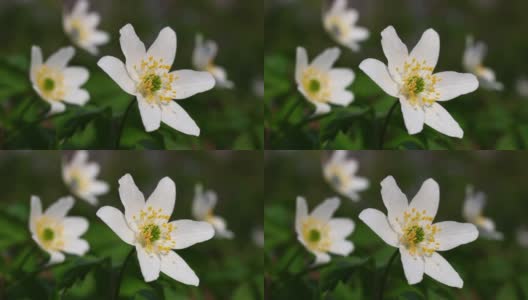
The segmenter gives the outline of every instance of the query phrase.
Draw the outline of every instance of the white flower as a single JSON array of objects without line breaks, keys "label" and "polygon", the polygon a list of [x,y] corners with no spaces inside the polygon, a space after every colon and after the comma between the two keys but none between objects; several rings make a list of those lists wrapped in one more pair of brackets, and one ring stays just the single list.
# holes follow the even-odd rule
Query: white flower
[{"label": "white flower", "polygon": [[315,255],[315,264],[324,264],[331,260],[329,253],[345,256],[349,255],[354,249],[353,243],[345,239],[354,231],[355,224],[352,220],[345,218],[331,218],[340,204],[339,198],[330,198],[319,204],[309,215],[306,200],[299,196],[297,199],[295,226],[298,241],[310,252]]},{"label": "white flower", "polygon": [[381,193],[384,204],[387,209],[387,216],[377,209],[364,209],[358,217],[375,232],[384,242],[399,249],[404,272],[409,284],[415,284],[422,281],[424,273],[436,280],[447,285],[461,288],[464,282],[452,267],[437,251],[445,251],[476,240],[478,236],[478,229],[472,224],[447,221],[432,224],[438,208],[440,194],[438,184],[432,179],[427,179],[409,205],[406,195],[402,193],[392,176],[388,176],[381,183]]},{"label": "white flower", "polygon": [[195,193],[193,201],[192,210],[193,217],[197,220],[207,222],[212,225],[215,231],[215,236],[221,238],[232,239],[234,236],[233,232],[227,229],[227,225],[225,221],[222,217],[214,215],[214,209],[217,203],[217,195],[215,192],[210,190],[204,191],[201,185],[197,184],[195,187]]},{"label": "white flower", "polygon": [[339,151],[334,151],[329,161],[326,162],[323,167],[323,174],[328,183],[338,192],[354,201],[360,201],[360,196],[358,193],[368,188],[369,184],[368,179],[359,176],[355,176],[359,166],[357,161],[351,158],[347,159],[347,151],[343,150],[337,150]]},{"label": "white flower", "polygon": [[83,67],[67,67],[67,65],[74,55],[76,51],[71,47],[62,48],[48,58],[44,63],[41,48],[33,45],[31,53],[30,79],[34,89],[42,99],[51,105],[50,115],[63,112],[66,108],[64,102],[83,106],[90,98],[89,94],[86,90],[79,88],[89,79],[89,73],[87,69]]},{"label": "white flower", "polygon": [[466,196],[463,208],[463,215],[466,220],[476,225],[479,231],[480,236],[488,239],[497,240],[503,240],[503,234],[496,230],[494,221],[489,218],[482,215],[482,211],[484,206],[486,202],[486,197],[484,193],[480,192],[474,192],[473,187],[468,185],[466,188]]},{"label": "white flower", "polygon": [[313,60],[309,65],[306,50],[301,47],[297,47],[295,77],[298,89],[310,103],[314,104],[316,108],[315,115],[327,113],[331,110],[329,103],[342,106],[348,106],[354,99],[354,95],[346,89],[355,80],[355,75],[352,70],[343,68],[331,68],[340,55],[340,50],[336,48],[327,49]]},{"label": "white flower", "polygon": [[525,226],[518,228],[516,232],[516,238],[519,245],[525,248],[528,248],[528,230]]},{"label": "white flower", "polygon": [[160,271],[172,278],[185,284],[198,286],[199,280],[194,272],[179,255],[171,249],[184,249],[197,243],[212,239],[214,231],[211,225],[205,222],[198,222],[190,220],[180,220],[168,222],[174,208],[176,193],[175,183],[168,176],[161,179],[156,188],[146,202],[142,193],[138,188],[130,175],[126,174],[119,179],[119,194],[125,210],[124,214],[114,207],[106,206],[99,209],[96,214],[104,222],[125,242],[135,247],[143,277],[146,282],[155,281],[159,276]]},{"label": "white flower", "polygon": [[334,40],[342,45],[347,47],[356,52],[360,50],[359,42],[366,40],[369,36],[369,32],[366,28],[355,26],[358,19],[358,11],[354,9],[347,9],[347,0],[335,0],[329,10],[323,14],[323,23],[326,30],[332,37]]},{"label": "white flower", "polygon": [[255,79],[253,83],[253,90],[256,95],[261,98],[264,97],[265,88],[264,84],[264,80],[260,79]]},{"label": "white flower", "polygon": [[264,230],[263,232],[262,228],[257,228],[259,229],[254,229],[252,233],[252,238],[255,244],[260,247],[264,247],[265,239],[264,234]]},{"label": "white flower", "polygon": [[193,53],[193,63],[194,67],[200,70],[209,72],[213,76],[216,81],[216,84],[220,87],[230,89],[234,87],[234,83],[227,78],[227,74],[224,68],[219,66],[215,65],[214,61],[217,55],[218,49],[216,42],[209,40],[204,40],[201,35],[197,35],[195,39],[196,44]]},{"label": "white flower", "polygon": [[519,95],[523,97],[528,97],[528,78],[527,78],[523,76],[516,80],[516,90]]},{"label": "white flower", "polygon": [[63,18],[63,26],[65,31],[75,45],[87,51],[93,55],[97,55],[98,51],[97,47],[101,45],[106,44],[109,40],[109,36],[106,32],[100,31],[96,28],[100,22],[100,14],[93,12],[88,14],[88,2],[85,0],[78,0],[73,8],[72,12],[65,12]]},{"label": "white flower", "polygon": [[487,50],[486,45],[482,42],[475,42],[473,36],[468,36],[466,39],[466,47],[463,58],[463,65],[466,71],[470,72],[476,75],[479,80],[481,86],[486,89],[493,90],[499,90],[499,91],[503,89],[503,84],[497,81],[494,71],[487,67],[483,66],[483,60],[486,54]]},{"label": "white flower", "polygon": [[213,88],[214,84],[214,79],[209,73],[184,70],[169,72],[175,58],[176,48],[176,34],[169,26],[162,29],[157,38],[147,52],[143,43],[136,34],[132,25],[127,24],[120,31],[120,44],[126,59],[126,65],[115,57],[105,56],[99,60],[98,65],[126,92],[137,97],[138,104],[143,124],[147,132],[157,130],[162,122],[177,130],[186,134],[198,136],[201,131],[196,124],[177,102],[171,100],[184,99]]},{"label": "white flower", "polygon": [[66,217],[67,214],[74,204],[74,199],[70,196],[61,198],[45,210],[44,214],[42,211],[42,206],[40,198],[36,196],[31,196],[31,204],[29,226],[32,238],[38,245],[42,249],[50,255],[49,265],[63,262],[66,259],[64,253],[82,256],[89,250],[89,244],[84,240],[79,237],[87,231],[89,225],[87,219],[80,217]]},{"label": "white flower", "polygon": [[98,164],[94,162],[90,163],[88,161],[88,151],[77,151],[69,163],[65,161],[63,162],[62,171],[62,176],[65,183],[74,195],[86,201],[92,205],[97,205],[98,201],[96,197],[107,193],[109,189],[108,183],[95,179],[99,172],[100,168]]},{"label": "white flower", "polygon": [[462,138],[463,131],[458,124],[451,116],[438,102],[450,100],[464,94],[475,91],[478,87],[478,81],[474,75],[454,72],[443,72],[432,74],[437,63],[440,49],[440,40],[438,35],[432,28],[425,31],[415,48],[409,54],[406,45],[401,41],[393,27],[389,26],[381,33],[383,50],[388,62],[388,67],[380,61],[373,59],[366,59],[360,64],[360,68],[388,94],[399,99],[406,128],[411,135],[422,131],[424,123],[436,130],[449,136]]}]

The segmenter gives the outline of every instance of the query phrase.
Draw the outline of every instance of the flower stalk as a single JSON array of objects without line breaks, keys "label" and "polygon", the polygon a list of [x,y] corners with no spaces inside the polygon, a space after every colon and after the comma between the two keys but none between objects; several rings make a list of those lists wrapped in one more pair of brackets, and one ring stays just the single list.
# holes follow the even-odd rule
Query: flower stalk
[{"label": "flower stalk", "polygon": [[396,249],[390,258],[389,261],[386,266],[381,280],[379,299],[379,300],[383,300],[384,298],[384,292],[388,277],[389,272],[392,265],[399,253],[399,249]]},{"label": "flower stalk", "polygon": [[119,296],[120,288],[124,272],[125,269],[130,259],[135,251],[135,247],[133,247],[129,252],[126,257],[121,267],[116,283],[116,285],[114,297],[115,300],[119,299]]}]

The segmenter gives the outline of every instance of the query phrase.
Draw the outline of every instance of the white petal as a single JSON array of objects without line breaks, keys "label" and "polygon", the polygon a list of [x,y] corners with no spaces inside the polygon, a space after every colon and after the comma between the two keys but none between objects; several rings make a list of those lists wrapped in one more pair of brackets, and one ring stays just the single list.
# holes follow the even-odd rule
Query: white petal
[{"label": "white petal", "polygon": [[212,75],[208,72],[201,72],[190,70],[180,70],[169,73],[173,74],[175,79],[172,86],[175,93],[173,99],[183,99],[188,98],[198,93],[204,92],[213,88],[215,84],[215,80]]},{"label": "white petal", "polygon": [[31,197],[30,214],[30,230],[33,234],[35,231],[35,224],[36,218],[40,217],[42,214],[42,206],[40,198],[36,196],[32,195]]},{"label": "white petal", "polygon": [[339,68],[335,68],[329,71],[328,73],[333,88],[341,89],[345,89],[347,87],[354,81],[355,77],[355,73],[350,69]]},{"label": "white petal", "polygon": [[88,220],[82,217],[66,217],[63,222],[64,230],[64,234],[70,237],[78,237],[82,235],[88,230],[89,225]]},{"label": "white petal", "polygon": [[336,197],[332,197],[334,198],[329,198],[324,201],[324,202],[320,204],[311,212],[310,216],[311,216],[318,219],[322,221],[329,221],[334,213],[336,211],[340,204],[340,199]]},{"label": "white petal", "polygon": [[119,193],[121,201],[125,209],[125,214],[127,222],[132,222],[132,218],[134,215],[138,215],[140,211],[144,208],[145,204],[145,200],[143,195],[136,185],[131,175],[130,174],[126,174],[119,179]]},{"label": "white petal", "polygon": [[110,187],[109,187],[108,183],[101,181],[95,181],[91,184],[89,192],[95,195],[100,195],[104,194],[108,192]]},{"label": "white petal", "polygon": [[381,211],[374,209],[368,209],[363,210],[358,217],[369,227],[385,242],[390,245],[397,248],[399,243],[397,235],[389,224],[387,218]]},{"label": "white petal", "polygon": [[86,164],[88,159],[88,151],[84,150],[80,150],[75,152],[71,161],[71,165],[78,166],[80,166]]},{"label": "white petal", "polygon": [[367,189],[369,186],[369,180],[363,177],[353,177],[350,183],[350,189],[351,189],[355,191],[361,191]]},{"label": "white petal", "polygon": [[99,45],[106,44],[110,39],[110,38],[109,34],[103,31],[95,31],[90,38],[90,42],[94,44]]},{"label": "white petal", "polygon": [[49,57],[46,62],[45,64],[53,68],[61,69],[65,68],[74,55],[76,50],[72,47],[66,47],[60,49]]},{"label": "white petal", "polygon": [[63,251],[67,253],[76,255],[81,256],[87,253],[90,249],[89,245],[86,240],[76,238],[72,238],[70,239],[66,239],[64,243],[64,246]]},{"label": "white petal", "polygon": [[297,47],[296,60],[296,69],[295,78],[297,83],[299,84],[301,80],[302,74],[302,73],[306,68],[308,65],[308,61],[307,54],[305,48],[301,47]]},{"label": "white petal", "polygon": [[33,83],[35,83],[35,73],[36,69],[42,65],[43,61],[41,48],[37,46],[32,46],[31,53],[31,61],[30,74],[30,78]]},{"label": "white petal", "polygon": [[373,59],[366,59],[361,62],[359,68],[366,74],[386,93],[394,97],[398,97],[399,92],[398,87],[390,75],[386,65],[381,62],[381,61]]},{"label": "white petal", "polygon": [[162,114],[160,106],[156,103],[149,103],[140,93],[137,96],[138,105],[142,121],[146,132],[151,132],[159,129],[161,122]]},{"label": "white petal", "polygon": [[381,193],[383,202],[387,210],[388,214],[388,219],[390,223],[393,227],[400,223],[395,218],[402,218],[404,213],[408,207],[408,201],[406,195],[401,191],[396,182],[392,176],[387,176],[381,183]]},{"label": "white petal", "polygon": [[315,259],[314,265],[318,265],[328,263],[331,259],[330,255],[326,254],[328,253],[319,252],[315,252],[314,255],[316,256]]},{"label": "white petal", "polygon": [[140,40],[131,24],[126,25],[120,29],[120,42],[121,48],[125,56],[126,60],[126,67],[130,75],[131,74],[137,74],[134,70],[134,65],[139,66],[141,61],[146,55],[146,51],[144,43]]},{"label": "white petal", "polygon": [[330,103],[343,106],[347,106],[354,101],[354,96],[352,92],[342,89],[340,90],[333,90],[329,100]]},{"label": "white petal", "polygon": [[470,93],[474,91],[478,88],[479,84],[478,79],[472,74],[467,73],[449,72],[441,72],[435,74],[439,80],[436,86],[436,90],[440,95],[438,101],[445,101],[450,100],[459,96]]},{"label": "white petal", "polygon": [[66,196],[68,197],[63,197],[59,199],[49,207],[48,208],[44,213],[46,215],[52,217],[61,219],[65,217],[74,204],[74,199],[70,196]]},{"label": "white petal", "polygon": [[400,254],[405,276],[409,284],[415,284],[421,282],[423,278],[424,270],[424,259],[420,256],[415,255],[415,256],[411,255],[407,249],[403,245],[400,249]]},{"label": "white petal", "polygon": [[425,61],[425,65],[434,69],[436,66],[438,60],[440,49],[440,39],[438,33],[432,29],[427,29],[423,34],[420,40],[415,47],[411,52],[410,57],[414,58],[417,62],[422,63]]},{"label": "white petal", "polygon": [[388,68],[391,74],[397,73],[395,69],[403,66],[408,57],[408,50],[405,44],[401,40],[397,34],[393,26],[389,26],[381,32],[382,40],[382,45],[383,51],[388,61]]},{"label": "white petal", "polygon": [[162,214],[168,215],[172,215],[176,198],[176,187],[174,181],[168,177],[163,177],[159,182],[156,188],[152,194],[151,194],[146,203],[146,206],[152,206],[154,210],[161,209]]},{"label": "white petal", "polygon": [[339,48],[329,48],[331,49],[326,49],[324,52],[317,56],[311,64],[311,66],[312,66],[317,69],[323,71],[329,71],[335,62],[338,58],[340,54],[340,52]]},{"label": "white petal", "polygon": [[81,106],[85,105],[89,100],[90,99],[90,95],[89,94],[86,90],[82,89],[74,89],[67,93],[64,97],[64,102]]},{"label": "white petal", "polygon": [[451,221],[445,221],[434,224],[439,227],[439,232],[435,235],[435,239],[439,246],[438,251],[445,251],[459,246],[460,245],[469,243],[477,239],[479,234],[477,229],[475,225],[468,223],[462,223]]},{"label": "white petal", "polygon": [[425,258],[425,274],[440,282],[449,286],[461,288],[463,287],[463,281],[459,275],[447,261],[439,254],[435,252],[430,256]]},{"label": "white petal", "polygon": [[174,249],[183,249],[191,246],[197,243],[203,242],[211,239],[214,235],[214,230],[210,223],[188,220],[178,220],[169,223],[174,225],[174,231],[172,232],[172,236],[176,243]]},{"label": "white petal", "polygon": [[425,124],[442,133],[452,137],[463,138],[463,131],[459,125],[452,117],[442,106],[437,103],[433,103],[430,107],[426,107],[425,112]]},{"label": "white petal", "polygon": [[68,86],[74,88],[76,88],[84,84],[89,78],[89,70],[83,67],[69,67],[64,70],[63,74],[65,78],[66,84]]},{"label": "white petal", "polygon": [[348,256],[354,250],[354,246],[353,243],[347,240],[337,240],[339,241],[334,241],[331,245],[329,252],[340,255],[344,256]]},{"label": "white petal", "polygon": [[463,208],[463,212],[464,218],[470,222],[474,220],[482,214],[482,211],[486,201],[485,194],[481,192],[474,192],[473,187],[469,185],[466,188],[466,195]]},{"label": "white petal", "polygon": [[181,132],[189,135],[198,136],[200,135],[200,129],[195,122],[181,106],[174,101],[171,101],[165,105],[161,105],[161,119],[164,123],[177,130]]},{"label": "white petal", "polygon": [[325,114],[329,112],[330,112],[331,108],[327,103],[312,102],[310,102],[316,106],[316,111],[315,109],[314,115],[320,115]]},{"label": "white petal", "polygon": [[199,279],[194,272],[180,256],[173,251],[169,251],[168,254],[161,256],[161,272],[174,279],[188,285],[199,286]]},{"label": "white petal", "polygon": [[432,179],[427,179],[422,185],[420,189],[412,200],[409,206],[409,210],[415,208],[418,212],[422,213],[427,216],[433,218],[435,217],[437,212],[440,198],[440,192],[438,183]]},{"label": "white petal", "polygon": [[50,255],[50,259],[48,263],[48,265],[51,265],[61,263],[65,260],[65,255],[62,253],[58,251],[52,251],[47,253],[51,254]]},{"label": "white petal", "polygon": [[350,34],[350,38],[354,40],[355,41],[362,41],[368,39],[370,35],[369,31],[365,28],[361,27],[354,27],[354,28]]},{"label": "white petal", "polygon": [[342,218],[334,218],[329,221],[328,224],[330,228],[330,234],[332,238],[332,240],[340,240],[344,239],[348,236],[353,232],[355,227],[355,223],[350,219]]},{"label": "white petal", "polygon": [[296,199],[296,209],[295,226],[297,234],[301,234],[301,230],[302,220],[306,217],[308,216],[308,210],[306,201],[304,197],[298,196]]},{"label": "white petal", "polygon": [[85,16],[84,22],[87,27],[93,28],[97,27],[98,24],[99,26],[100,20],[100,15],[96,13],[91,13]]},{"label": "white petal", "polygon": [[192,212],[195,219],[201,220],[205,219],[207,215],[214,207],[216,205],[217,199],[216,193],[212,191],[208,191],[204,192],[201,184],[195,184],[195,190],[192,207]]},{"label": "white petal", "polygon": [[169,27],[164,27],[160,32],[157,38],[148,50],[147,55],[152,56],[158,59],[163,59],[162,63],[165,65],[172,66],[175,58],[177,43],[176,33]]},{"label": "white petal", "polygon": [[135,95],[136,91],[136,86],[134,82],[130,77],[126,69],[124,64],[118,59],[114,57],[110,56],[105,56],[98,61],[98,66],[104,71],[126,92],[131,95]]},{"label": "white petal", "polygon": [[400,97],[400,102],[404,123],[409,134],[413,135],[422,131],[425,120],[425,114],[423,109],[419,107],[412,106],[404,97]]},{"label": "white petal", "polygon": [[72,15],[77,16],[85,15],[87,12],[88,8],[88,4],[87,0],[81,0],[77,1],[72,10]]},{"label": "white petal", "polygon": [[66,107],[62,102],[52,101],[54,102],[49,102],[51,107],[50,108],[49,114],[51,115],[61,113],[65,111]]},{"label": "white petal", "polygon": [[155,280],[159,277],[161,266],[161,262],[160,257],[156,254],[152,253],[147,253],[145,249],[141,245],[137,245],[136,250],[141,272],[145,281],[146,282],[150,282]]},{"label": "white petal", "polygon": [[96,215],[118,235],[123,241],[131,245],[134,245],[135,237],[134,233],[128,226],[124,216],[121,211],[113,207],[106,206],[101,208],[97,211]]}]

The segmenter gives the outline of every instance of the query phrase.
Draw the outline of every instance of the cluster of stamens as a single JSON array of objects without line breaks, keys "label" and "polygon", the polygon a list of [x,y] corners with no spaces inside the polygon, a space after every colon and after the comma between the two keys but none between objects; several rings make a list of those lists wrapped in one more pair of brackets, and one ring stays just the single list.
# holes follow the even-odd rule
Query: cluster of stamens
[{"label": "cluster of stamens", "polygon": [[347,177],[343,169],[343,168],[338,165],[332,165],[328,167],[327,172],[328,179],[332,184],[333,185],[342,189],[346,190],[350,183],[350,180],[348,175]]},{"label": "cluster of stamens", "polygon": [[330,226],[326,223],[312,217],[308,217],[302,221],[301,229],[302,235],[307,246],[310,250],[315,251],[322,252],[326,252],[330,249],[331,245],[330,232]]},{"label": "cluster of stamens", "polygon": [[402,230],[400,237],[400,241],[408,250],[411,255],[416,256],[414,255],[423,256],[423,255],[430,256],[440,247],[439,243],[435,241],[435,236],[440,230],[437,225],[431,225],[433,218],[428,216],[426,210],[420,212],[415,208],[413,208],[409,211],[404,212],[403,220],[396,218],[396,221],[400,223]]},{"label": "cluster of stamens", "polygon": [[44,97],[50,100],[58,101],[64,98],[65,94],[65,90],[64,77],[62,72],[53,68],[51,68],[43,64],[36,72],[36,80],[40,91]]},{"label": "cluster of stamens", "polygon": [[343,38],[349,35],[350,29],[341,17],[337,16],[330,16],[325,19],[326,26],[329,31],[336,36],[340,38]]},{"label": "cluster of stamens", "polygon": [[170,216],[162,214],[162,209],[154,209],[151,205],[146,208],[140,211],[138,215],[133,215],[133,220],[137,226],[136,237],[137,241],[143,246],[147,253],[156,253],[165,254],[175,247],[176,243],[172,238],[171,234],[175,229],[174,225],[167,222]]},{"label": "cluster of stamens", "polygon": [[163,64],[163,58],[155,59],[152,55],[147,58],[143,59],[139,65],[134,65],[135,70],[139,76],[139,82],[137,88],[144,98],[150,103],[157,103],[170,101],[176,97],[176,92],[173,88],[173,82],[178,78],[173,74],[169,73],[171,66],[169,65]]},{"label": "cluster of stamens", "polygon": [[70,171],[69,169],[69,178],[70,176],[69,184],[71,189],[77,192],[81,192],[87,188],[87,181],[86,179],[79,170],[75,169],[71,169]]},{"label": "cluster of stamens", "polygon": [[73,40],[80,42],[80,43],[87,40],[89,34],[87,29],[83,22],[81,20],[77,19],[73,19],[71,20],[70,21],[70,29],[69,33]]},{"label": "cluster of stamens", "polygon": [[38,239],[42,245],[46,250],[50,250],[55,251],[60,250],[64,248],[64,244],[63,233],[64,229],[62,223],[55,219],[46,216],[42,216],[36,221],[35,225]]},{"label": "cluster of stamens", "polygon": [[330,87],[330,82],[328,74],[312,67],[308,67],[303,71],[301,80],[304,90],[308,95],[311,100],[324,103],[329,101],[331,96]]},{"label": "cluster of stamens", "polygon": [[427,66],[426,61],[420,62],[413,58],[410,62],[404,62],[403,70],[397,66],[396,71],[400,73],[402,80],[400,87],[400,91],[413,106],[430,106],[439,99],[440,94],[436,89],[436,85],[441,79],[432,74],[434,68]]}]

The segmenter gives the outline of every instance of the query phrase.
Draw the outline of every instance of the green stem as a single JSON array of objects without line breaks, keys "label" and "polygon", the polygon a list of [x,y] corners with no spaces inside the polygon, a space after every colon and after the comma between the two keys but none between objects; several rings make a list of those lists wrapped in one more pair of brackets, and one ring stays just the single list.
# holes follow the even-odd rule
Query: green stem
[{"label": "green stem", "polygon": [[296,248],[294,252],[290,258],[285,265],[282,272],[285,273],[287,272],[290,266],[297,256],[301,253],[302,249],[303,248],[298,245],[296,245]]},{"label": "green stem", "polygon": [[399,253],[399,249],[396,249],[396,250],[392,255],[387,265],[383,274],[380,289],[379,300],[383,300],[384,298],[384,292],[390,268],[393,263],[395,259],[398,255]]},{"label": "green stem", "polygon": [[330,115],[332,113],[327,113],[323,114],[317,115],[312,115],[302,120],[294,126],[297,127],[302,127],[307,124],[324,118]]},{"label": "green stem", "polygon": [[126,257],[122,265],[117,279],[114,297],[114,300],[120,299],[119,298],[120,288],[126,266],[132,255],[135,251],[135,248],[132,248]]},{"label": "green stem", "polygon": [[116,141],[116,145],[115,148],[118,149],[120,148],[120,143],[121,139],[124,129],[125,122],[129,113],[131,110],[133,106],[137,99],[133,98],[132,99],[129,103],[121,120],[121,122],[119,126],[118,133]]},{"label": "green stem", "polygon": [[295,102],[291,107],[288,112],[284,116],[282,121],[285,123],[288,121],[291,115],[296,109],[302,101],[298,96]]},{"label": "green stem", "polygon": [[380,136],[379,147],[380,150],[383,150],[384,140],[388,125],[390,119],[396,107],[399,102],[397,99],[391,107],[384,122],[384,124],[382,128],[382,131]]},{"label": "green stem", "polygon": [[15,137],[21,132],[28,128],[41,123],[47,120],[51,120],[55,118],[64,114],[64,112],[51,115],[50,115],[47,111],[43,113],[41,117],[34,121],[26,124],[26,125],[16,130],[11,134],[6,137],[4,144],[7,144]]}]

